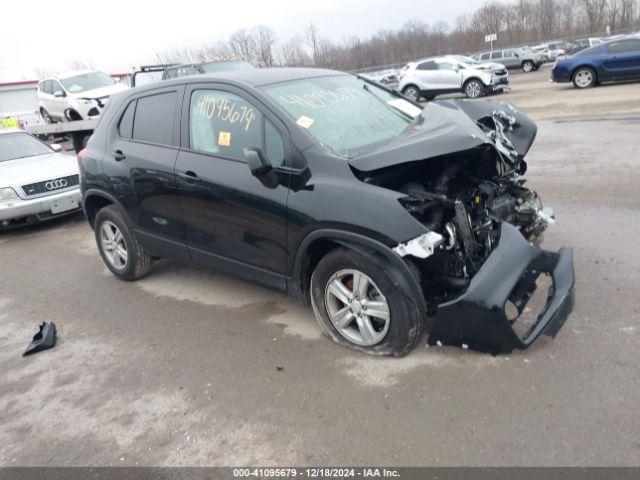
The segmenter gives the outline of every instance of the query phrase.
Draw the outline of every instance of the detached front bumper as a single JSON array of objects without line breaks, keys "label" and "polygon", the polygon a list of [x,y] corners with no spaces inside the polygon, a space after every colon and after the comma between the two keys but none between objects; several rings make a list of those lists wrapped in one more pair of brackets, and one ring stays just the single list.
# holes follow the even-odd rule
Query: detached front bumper
[{"label": "detached front bumper", "polygon": [[[575,279],[572,250],[564,247],[557,252],[541,250],[527,242],[514,226],[503,222],[500,232],[499,242],[473,279],[465,292],[455,300],[439,305],[428,342],[431,346],[437,343],[460,346],[466,344],[470,348],[495,354],[508,353],[515,349],[526,349],[542,334],[555,337],[573,309]],[[524,334],[517,334],[517,323],[536,288],[536,281],[542,274],[548,274],[551,279],[546,304],[533,323]],[[517,310],[517,318],[510,320],[507,315],[507,303]]]},{"label": "detached front bumper", "polygon": [[487,87],[487,92],[496,94],[494,93],[510,92],[511,88],[508,83],[500,83],[498,84],[492,84]]}]

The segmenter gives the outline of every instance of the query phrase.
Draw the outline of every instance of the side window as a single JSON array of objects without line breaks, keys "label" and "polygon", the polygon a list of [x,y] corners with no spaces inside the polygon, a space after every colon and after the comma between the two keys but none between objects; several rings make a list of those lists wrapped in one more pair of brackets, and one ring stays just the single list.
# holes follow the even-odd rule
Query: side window
[{"label": "side window", "polygon": [[52,93],[58,92],[56,91],[64,92],[64,91],[61,85],[58,81],[54,80],[52,82]]},{"label": "side window", "polygon": [[437,65],[439,70],[454,70],[456,69],[455,65],[454,65],[450,63],[438,63]]},{"label": "side window", "polygon": [[176,100],[177,96],[177,92],[167,92],[146,97],[142,97],[137,100],[137,104],[133,126],[133,139],[148,142],[167,145],[172,144],[173,130]]},{"label": "side window", "polygon": [[417,67],[418,70],[436,70],[437,68],[437,64],[433,61],[428,61],[420,64]]},{"label": "side window", "polygon": [[608,45],[608,52],[611,54],[617,54],[635,52],[640,52],[640,39],[631,39],[617,42],[613,42]]},{"label": "side window", "polygon": [[489,60],[490,56],[490,54],[488,53],[483,53],[481,59],[484,60]]},{"label": "side window", "polygon": [[496,51],[498,52],[493,52],[491,56],[492,59],[502,59],[503,57],[503,52],[501,51]]},{"label": "side window", "polygon": [[53,94],[52,86],[53,82],[52,80],[46,80],[45,83],[44,90],[46,94]]},{"label": "side window", "polygon": [[270,121],[265,119],[265,147],[264,152],[268,161],[275,167],[284,165],[284,145],[282,137],[277,129]]},{"label": "side window", "polygon": [[123,114],[119,122],[118,127],[118,134],[120,137],[130,139],[132,136],[133,124],[136,105],[136,100],[132,100],[129,104]]},{"label": "side window", "polygon": [[240,96],[227,92],[215,90],[195,90],[191,96],[189,128],[190,132],[190,145],[191,149],[244,161],[244,148],[259,148],[271,164],[275,166],[283,165],[284,159],[284,146],[282,138],[276,128],[252,105]]}]

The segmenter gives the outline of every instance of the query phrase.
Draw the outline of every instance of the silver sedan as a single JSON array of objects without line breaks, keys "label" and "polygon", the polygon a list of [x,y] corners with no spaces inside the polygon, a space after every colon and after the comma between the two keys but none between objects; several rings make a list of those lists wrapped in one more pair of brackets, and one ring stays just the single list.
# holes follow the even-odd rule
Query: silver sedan
[{"label": "silver sedan", "polygon": [[0,230],[22,225],[48,220],[81,210],[81,197],[79,189],[79,170],[75,157],[61,153],[59,146],[49,146],[35,137],[23,131],[15,129],[0,129]]}]

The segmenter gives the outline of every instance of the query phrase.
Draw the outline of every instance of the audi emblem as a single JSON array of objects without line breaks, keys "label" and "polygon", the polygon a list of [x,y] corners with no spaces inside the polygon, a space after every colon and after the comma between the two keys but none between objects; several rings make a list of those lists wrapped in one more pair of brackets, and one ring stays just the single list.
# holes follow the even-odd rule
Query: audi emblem
[{"label": "audi emblem", "polygon": [[46,182],[44,187],[48,190],[55,190],[67,187],[68,183],[66,179],[54,179],[56,180],[51,180]]}]

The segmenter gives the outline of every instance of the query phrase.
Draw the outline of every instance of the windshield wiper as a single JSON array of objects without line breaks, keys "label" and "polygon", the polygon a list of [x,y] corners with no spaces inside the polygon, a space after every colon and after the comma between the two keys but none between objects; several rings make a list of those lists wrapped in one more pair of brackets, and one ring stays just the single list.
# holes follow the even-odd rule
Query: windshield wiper
[{"label": "windshield wiper", "polygon": [[367,84],[363,84],[363,89],[369,93],[387,108],[394,113],[398,114],[398,113],[414,122],[416,117],[413,117],[407,113],[398,108],[391,105],[384,100],[371,90]]}]

